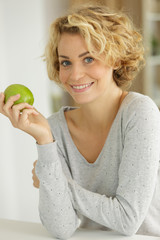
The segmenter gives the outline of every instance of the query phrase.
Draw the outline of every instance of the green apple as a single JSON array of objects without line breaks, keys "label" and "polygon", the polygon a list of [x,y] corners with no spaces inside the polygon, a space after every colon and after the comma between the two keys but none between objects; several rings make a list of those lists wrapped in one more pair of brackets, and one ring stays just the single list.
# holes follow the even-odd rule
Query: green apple
[{"label": "green apple", "polygon": [[5,103],[7,102],[8,98],[15,95],[20,94],[20,98],[16,101],[15,100],[14,105],[21,103],[27,103],[31,105],[33,105],[34,102],[34,98],[32,92],[25,86],[21,84],[13,84],[9,86],[5,89],[4,93],[5,97]]}]

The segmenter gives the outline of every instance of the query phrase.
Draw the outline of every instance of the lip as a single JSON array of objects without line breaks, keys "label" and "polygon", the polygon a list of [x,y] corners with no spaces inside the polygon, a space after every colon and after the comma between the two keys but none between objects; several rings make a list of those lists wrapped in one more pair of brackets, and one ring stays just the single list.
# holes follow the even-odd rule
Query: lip
[{"label": "lip", "polygon": [[84,84],[85,83],[81,84],[76,85],[78,84],[74,85],[70,85],[73,91],[77,93],[79,93],[87,91],[89,88],[90,90],[90,88],[93,84],[95,82],[90,82],[92,83],[86,83]]}]

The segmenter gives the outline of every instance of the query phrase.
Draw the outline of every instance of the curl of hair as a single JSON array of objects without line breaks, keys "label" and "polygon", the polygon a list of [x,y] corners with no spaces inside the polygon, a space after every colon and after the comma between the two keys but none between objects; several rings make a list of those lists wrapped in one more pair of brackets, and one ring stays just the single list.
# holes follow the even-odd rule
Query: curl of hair
[{"label": "curl of hair", "polygon": [[106,64],[114,68],[113,72],[113,76],[114,80],[119,87],[127,89],[138,72],[144,65],[144,53],[143,42],[141,34],[135,29],[132,22],[127,15],[121,12],[112,13],[106,6],[88,6],[77,9],[65,16],[58,18],[51,24],[50,29],[49,40],[45,50],[45,58],[47,66],[47,70],[49,78],[55,81],[60,84],[59,75],[59,67],[58,54],[57,50],[59,41],[62,33],[79,34],[84,38],[88,48],[88,50],[92,55],[92,56],[101,60],[100,55],[104,53]]}]

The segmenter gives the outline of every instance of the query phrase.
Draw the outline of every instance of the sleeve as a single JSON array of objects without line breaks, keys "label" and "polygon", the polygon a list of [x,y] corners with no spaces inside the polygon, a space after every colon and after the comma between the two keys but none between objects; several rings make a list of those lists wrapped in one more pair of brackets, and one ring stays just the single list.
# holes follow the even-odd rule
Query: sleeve
[{"label": "sleeve", "polygon": [[109,197],[88,191],[84,189],[71,179],[69,182],[69,186],[73,196],[74,207],[76,210],[90,219],[109,228],[117,231],[125,235],[131,235],[136,233],[144,219],[150,206],[154,191],[155,188],[159,165],[160,149],[160,115],[159,111],[149,100],[140,104],[135,102],[135,105],[139,105],[136,109],[131,107],[129,108],[130,113],[126,117],[126,122],[123,136],[124,140],[123,152],[121,162],[119,168],[119,182],[115,197]]},{"label": "sleeve", "polygon": [[[39,179],[40,183],[39,194],[39,213],[42,224],[43,224],[53,237],[64,239],[68,239],[75,231],[79,227],[80,221],[77,216],[76,211],[73,207],[71,199],[69,192],[68,184],[66,176],[69,178],[71,177],[70,172],[64,160],[63,165],[63,170],[61,162],[63,160],[62,156],[60,157],[56,141],[50,144],[42,145],[37,144],[38,156],[38,161],[36,165],[36,174]],[[64,172],[65,170],[65,176]]]}]

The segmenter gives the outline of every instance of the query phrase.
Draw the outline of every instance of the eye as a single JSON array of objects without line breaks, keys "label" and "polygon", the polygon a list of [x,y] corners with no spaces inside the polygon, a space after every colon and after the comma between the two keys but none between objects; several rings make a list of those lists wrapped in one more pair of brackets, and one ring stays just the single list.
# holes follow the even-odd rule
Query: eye
[{"label": "eye", "polygon": [[84,59],[85,63],[92,63],[94,60],[95,59],[91,57],[87,57]]},{"label": "eye", "polygon": [[60,63],[60,64],[65,67],[69,66],[70,64],[71,66],[71,62],[67,60],[65,60]]}]

